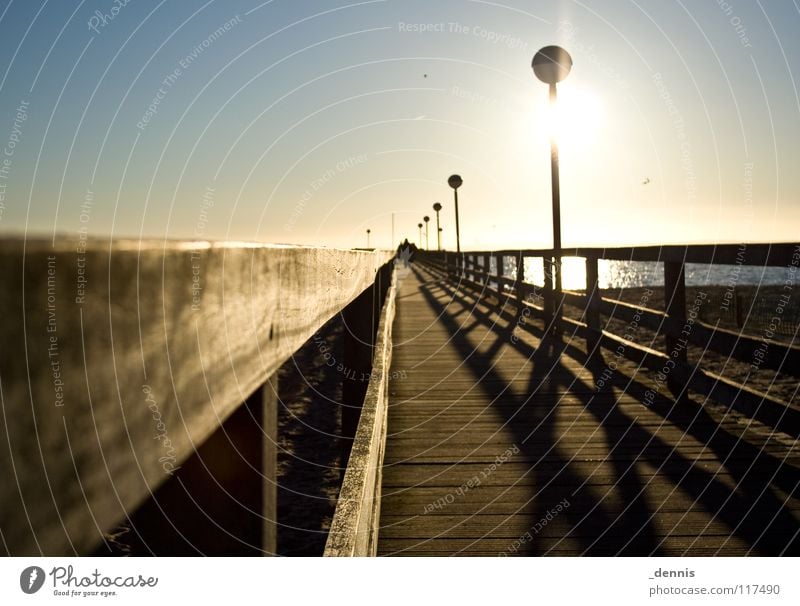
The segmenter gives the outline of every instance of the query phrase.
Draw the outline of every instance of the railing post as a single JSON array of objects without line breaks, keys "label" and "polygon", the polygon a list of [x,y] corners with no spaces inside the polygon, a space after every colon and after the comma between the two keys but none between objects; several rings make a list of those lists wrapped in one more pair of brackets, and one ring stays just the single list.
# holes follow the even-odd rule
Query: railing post
[{"label": "railing post", "polygon": [[[179,466],[169,470],[170,477],[152,493],[151,497],[128,514],[127,531],[118,543],[110,544],[111,553],[127,553],[134,555],[168,554],[173,555],[244,556],[275,555],[277,548],[277,428],[278,386],[276,373],[260,386]],[[103,548],[97,555],[107,553]]]},{"label": "railing post", "polygon": [[524,306],[524,280],[525,276],[524,267],[524,262],[525,258],[521,250],[517,260],[515,288],[515,293],[517,300],[517,317],[521,316]]},{"label": "railing post", "polygon": [[[550,323],[552,331],[556,331],[555,320],[555,307],[553,281],[553,259],[545,255],[543,259],[544,285],[543,293],[544,299],[544,304],[545,322]],[[550,331],[545,330],[546,333]]]},{"label": "railing post", "polygon": [[[665,261],[664,266],[664,284],[665,310],[670,320],[670,325],[665,336],[666,340],[667,356],[677,363],[687,363],[686,347],[679,346],[679,338],[673,330],[681,331],[686,322],[685,266],[682,262]],[[674,371],[667,375],[667,384],[670,390],[676,396],[682,393],[685,387],[682,381],[678,380]]]},{"label": "railing post", "polygon": [[599,303],[600,295],[599,290],[598,259],[595,257],[588,257],[585,259],[586,267],[586,304],[585,317],[586,323],[589,329],[586,340],[587,350],[587,354],[599,353],[598,349],[600,342],[600,322]]},{"label": "railing post", "polygon": [[504,276],[504,256],[501,254],[496,254],[496,278],[498,298],[498,309],[502,310],[504,306],[503,300],[505,292],[504,286],[502,280]]},{"label": "railing post", "polygon": [[[375,336],[377,334],[378,326],[386,292],[391,280],[391,264],[385,264],[377,270],[373,286],[372,307],[372,315],[373,323],[371,336],[372,336],[371,342],[374,346]],[[372,351],[370,351],[370,370],[372,365]]]},{"label": "railing post", "polygon": [[483,253],[483,274],[484,272],[483,280],[483,284],[488,288],[489,281],[491,253]]}]

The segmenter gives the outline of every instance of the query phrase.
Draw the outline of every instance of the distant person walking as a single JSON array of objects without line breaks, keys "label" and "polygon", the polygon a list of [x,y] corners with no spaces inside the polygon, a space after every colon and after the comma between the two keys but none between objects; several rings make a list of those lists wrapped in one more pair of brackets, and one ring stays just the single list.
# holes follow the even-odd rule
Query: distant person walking
[{"label": "distant person walking", "polygon": [[404,268],[408,268],[410,261],[412,261],[414,255],[416,251],[416,246],[408,241],[406,238],[398,247],[398,257],[402,260],[404,264]]}]

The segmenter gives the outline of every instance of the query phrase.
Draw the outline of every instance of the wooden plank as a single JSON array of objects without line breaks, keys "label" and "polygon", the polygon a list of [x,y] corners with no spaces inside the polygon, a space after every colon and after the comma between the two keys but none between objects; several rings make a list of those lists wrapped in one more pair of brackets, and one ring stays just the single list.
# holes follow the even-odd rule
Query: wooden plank
[{"label": "wooden plank", "polygon": [[[387,539],[407,538],[407,526],[413,525],[418,537],[454,538],[482,538],[488,535],[492,537],[515,539],[531,531],[548,510],[540,507],[539,511],[509,515],[484,514],[464,515],[433,514],[412,516],[394,515],[384,515],[381,530],[383,536]],[[673,511],[658,513],[638,521],[639,527],[624,518],[624,514],[609,521],[589,518],[570,520],[568,529],[557,517],[553,523],[544,525],[539,531],[539,536],[556,538],[563,537],[632,536],[652,523],[654,536],[669,536],[676,531],[685,536],[696,536],[700,533],[719,536],[730,535],[730,529],[705,511]]]},{"label": "wooden plank", "polygon": [[328,557],[375,556],[377,549],[377,537],[380,514],[382,475],[386,436],[389,380],[392,355],[392,330],[395,314],[396,288],[396,274],[394,272],[382,311],[376,339],[372,368],[355,437],[324,553]]},{"label": "wooden plank", "polygon": [[0,243],[0,273],[4,287],[0,340],[6,353],[0,360],[3,408],[0,431],[9,438],[7,446],[0,450],[0,529],[11,555],[68,555],[92,551],[106,532],[144,501],[193,451],[315,331],[368,286],[392,253],[225,243],[150,241],[44,241],[4,239]]},{"label": "wooden plank", "polygon": [[[403,516],[410,520],[413,516],[430,515],[502,515],[535,514],[541,511],[543,503],[548,496],[524,486],[481,486],[463,494],[456,499],[441,501],[448,495],[445,488],[414,487],[396,492],[388,491],[382,510],[384,515]],[[653,514],[691,512],[712,516],[708,506],[681,490],[661,490],[662,484],[651,484],[646,487],[640,498],[658,505],[653,507]],[[571,507],[584,512],[597,507],[612,511],[623,511],[630,503],[621,491],[612,489],[603,491],[584,490],[574,495],[567,497]],[[739,502],[727,504],[724,509],[742,517],[750,512],[750,504]],[[799,505],[796,498],[786,504],[796,511]],[[446,504],[438,509],[430,506],[437,502]]]},{"label": "wooden plank", "polygon": [[[480,556],[484,557],[545,555],[554,556],[573,556],[582,555],[603,556],[634,555],[640,553],[629,549],[625,551],[618,546],[606,546],[599,544],[580,543],[563,537],[544,537],[536,534],[534,540],[518,544],[506,538],[449,538],[445,539],[417,538],[383,539],[381,545],[381,554],[387,556]],[[785,545],[785,541],[776,541],[771,544],[765,540],[757,549],[732,539],[729,535],[704,535],[701,545],[695,535],[672,535],[663,538],[652,551],[646,551],[640,555],[677,556],[740,556],[779,553]]]}]

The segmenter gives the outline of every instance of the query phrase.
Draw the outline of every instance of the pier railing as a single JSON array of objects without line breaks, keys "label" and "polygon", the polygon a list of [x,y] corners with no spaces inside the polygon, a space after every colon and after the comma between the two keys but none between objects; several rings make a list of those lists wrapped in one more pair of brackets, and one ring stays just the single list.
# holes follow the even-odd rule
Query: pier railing
[{"label": "pier railing", "polygon": [[[564,337],[585,339],[588,354],[609,350],[655,372],[659,382],[678,399],[690,389],[795,437],[800,436],[800,406],[763,393],[687,360],[687,347],[698,347],[702,353],[709,350],[747,364],[752,372],[768,369],[800,377],[800,348],[793,344],[772,339],[778,332],[768,325],[761,335],[749,335],[702,321],[696,304],[686,300],[685,264],[692,263],[781,267],[787,269],[788,281],[773,314],[774,325],[779,326],[786,306],[780,301],[790,301],[796,306],[800,297],[794,290],[800,265],[800,244],[774,244],[657,246],[616,248],[579,248],[562,250],[562,257],[583,257],[586,265],[586,284],[583,292],[565,291],[558,298],[553,287],[552,250],[516,250],[463,252],[420,252],[418,259],[444,274],[452,281],[482,297],[495,297],[501,312],[530,315],[543,320],[549,333]],[[598,281],[598,259],[625,261],[663,262],[665,311],[601,296]],[[664,352],[636,343],[611,331],[603,316],[647,328],[666,338]],[[525,278],[526,258],[542,258],[544,285],[534,285]],[[579,310],[578,318],[564,317],[565,305]],[[514,276],[506,271],[513,261]]]},{"label": "pier railing", "polygon": [[[345,323],[345,364],[354,370],[344,387],[343,434],[350,439],[356,434],[356,471],[347,470],[345,492],[358,523],[347,521],[347,511],[337,512],[337,542],[349,546],[348,528],[361,534],[377,512],[374,494],[379,494],[384,408],[393,297],[383,302],[392,277],[393,253],[225,243],[58,240],[52,241],[12,239],[0,240],[0,275],[3,280],[0,371],[0,436],[0,527],[4,550],[13,555],[67,555],[93,553],[113,538],[112,531],[160,494],[151,510],[163,510],[165,497],[174,501],[171,509],[200,516],[195,528],[164,518],[149,531],[156,544],[162,531],[176,534],[199,553],[225,553],[227,543],[251,553],[275,553],[276,534],[276,370],[328,320],[341,313]],[[207,545],[215,522],[206,518],[180,469],[199,451],[206,450],[198,467],[205,483],[226,496],[212,506],[229,510],[238,530],[217,532],[224,540]],[[362,458],[362,439],[371,441],[369,460]],[[365,394],[368,414],[358,423]],[[223,430],[222,440],[209,438]],[[140,525],[129,530],[140,535]]]},{"label": "pier railing", "polygon": [[381,312],[367,388],[354,437],[347,466],[328,537],[324,556],[375,556],[377,552],[383,462],[386,443],[390,372],[392,348],[392,327],[395,315],[396,288],[394,272]]}]

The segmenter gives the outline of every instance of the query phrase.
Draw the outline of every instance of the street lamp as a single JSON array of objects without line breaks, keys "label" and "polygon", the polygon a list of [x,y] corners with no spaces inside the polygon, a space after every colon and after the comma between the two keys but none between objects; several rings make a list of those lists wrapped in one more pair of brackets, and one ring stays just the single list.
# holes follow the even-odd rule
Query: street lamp
[{"label": "street lamp", "polygon": [[448,182],[449,185],[454,191],[455,213],[456,219],[457,252],[460,253],[460,239],[459,222],[458,199],[458,189],[463,183],[462,179],[459,175],[455,174],[449,177]]},{"label": "street lamp", "polygon": [[[554,133],[551,137],[551,172],[552,194],[553,244],[553,257],[551,261],[552,272],[556,275],[554,281],[555,299],[557,303],[555,327],[558,331],[558,319],[561,309],[562,278],[561,273],[561,247],[559,162],[557,141]],[[554,111],[557,100],[557,89],[556,84],[566,78],[572,68],[572,60],[567,51],[558,46],[546,46],[538,51],[533,58],[532,67],[536,77],[549,85],[549,95],[551,107]]]},{"label": "street lamp", "polygon": [[433,208],[436,213],[437,235],[437,250],[441,251],[441,228],[439,225],[439,213],[442,208],[442,204],[438,203],[434,203]]},{"label": "street lamp", "polygon": [[421,249],[422,247],[422,229],[423,225],[422,223],[418,223],[419,235],[419,243]]},{"label": "street lamp", "polygon": [[367,235],[367,248],[371,247],[370,246],[370,239],[371,229],[367,229],[366,231]]},{"label": "street lamp", "polygon": [[425,236],[426,250],[429,250],[429,231],[428,224],[430,220],[430,217],[426,215],[426,216],[422,217],[425,224]]}]

